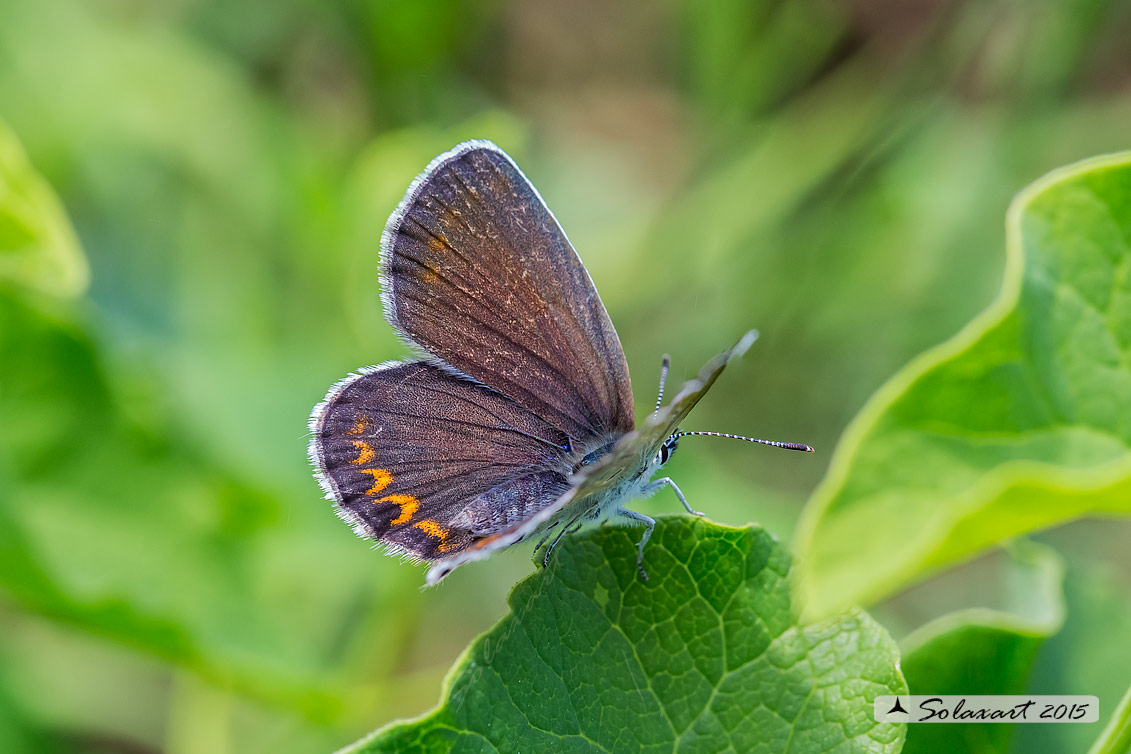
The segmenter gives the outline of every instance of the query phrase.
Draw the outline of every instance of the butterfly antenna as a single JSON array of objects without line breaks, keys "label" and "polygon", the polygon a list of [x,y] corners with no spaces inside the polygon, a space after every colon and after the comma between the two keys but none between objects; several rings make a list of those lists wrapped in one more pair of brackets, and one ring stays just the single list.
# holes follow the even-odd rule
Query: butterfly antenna
[{"label": "butterfly antenna", "polygon": [[785,449],[808,452],[814,452],[813,448],[807,445],[799,443],[785,442],[753,438],[739,435],[715,432],[699,431],[690,431],[688,432],[677,432],[673,436],[677,438],[685,436],[708,436],[721,437],[746,441]]},{"label": "butterfly antenna", "polygon": [[670,360],[669,356],[665,354],[663,357],[662,362],[658,397],[655,405],[654,414],[658,412],[661,406],[664,394],[665,385],[670,366]]}]

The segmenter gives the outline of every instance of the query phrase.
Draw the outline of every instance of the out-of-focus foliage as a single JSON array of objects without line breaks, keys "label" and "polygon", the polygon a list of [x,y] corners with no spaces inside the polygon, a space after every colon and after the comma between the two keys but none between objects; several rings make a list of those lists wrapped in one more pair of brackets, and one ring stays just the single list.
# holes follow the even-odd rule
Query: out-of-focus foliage
[{"label": "out-of-focus foliage", "polygon": [[32,168],[14,134],[0,120],[0,276],[22,285],[59,295],[75,295],[88,283],[88,269],[63,210],[48,184]]},{"label": "out-of-focus foliage", "polygon": [[1117,754],[1131,750],[1131,689],[1130,687],[1121,700],[1107,724],[1087,754]]},{"label": "out-of-focus foliage", "polygon": [[[661,353],[672,352],[676,382],[751,326],[762,330],[760,344],[720,380],[689,426],[811,442],[820,453],[806,456],[688,437],[668,468],[696,507],[729,524],[754,520],[787,537],[845,425],[875,388],[915,354],[949,337],[992,300],[1004,268],[1002,218],[1013,192],[1053,167],[1126,146],[1131,107],[1130,13],[1116,0],[1022,3],[792,2],[467,2],[462,0],[185,2],[0,0],[0,117],[12,131],[2,150],[31,188],[23,210],[6,200],[0,215],[17,218],[20,236],[52,243],[19,247],[19,273],[0,261],[0,743],[2,751],[328,751],[391,719],[434,705],[442,675],[472,637],[504,613],[508,588],[531,568],[523,551],[458,571],[440,589],[419,593],[422,572],[371,552],[334,518],[309,475],[304,455],[305,416],[331,382],[354,368],[405,353],[380,316],[375,271],[378,232],[410,180],[432,157],[465,138],[492,138],[517,159],[553,208],[591,271],[624,342],[642,407],[651,403]],[[1071,552],[1066,628],[1037,652],[1031,690],[1087,694],[1112,651],[1093,626],[1127,625],[1128,553],[1112,541]],[[1073,572],[1107,574],[1103,596],[1081,591],[1099,622],[1073,622]],[[91,269],[88,289],[64,218],[37,173],[59,199]],[[679,509],[663,495],[638,506],[649,513]],[[1054,751],[1053,739],[1027,740],[1025,751]],[[1111,710],[1126,683],[1099,691]]]},{"label": "out-of-focus foliage", "polygon": [[[1064,619],[1063,579],[1065,570],[1062,559],[1053,549],[1029,543],[1014,544],[996,607],[969,607],[929,622],[904,640],[901,667],[911,694],[969,694],[976,688],[979,694],[1023,694],[1035,655],[1045,640],[1060,629]],[[1002,724],[958,725],[910,725],[903,754],[915,754],[946,751],[989,752],[1006,750],[1017,726]]]}]

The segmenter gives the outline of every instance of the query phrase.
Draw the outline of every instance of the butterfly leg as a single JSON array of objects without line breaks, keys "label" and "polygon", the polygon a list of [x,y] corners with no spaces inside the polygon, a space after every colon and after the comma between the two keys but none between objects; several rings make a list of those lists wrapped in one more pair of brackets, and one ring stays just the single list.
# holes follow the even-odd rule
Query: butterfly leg
[{"label": "butterfly leg", "polygon": [[652,495],[662,489],[666,486],[670,486],[673,491],[688,512],[695,516],[704,516],[705,514],[692,508],[683,493],[673,480],[669,477],[665,477],[649,483],[642,492],[642,496]]},{"label": "butterfly leg", "polygon": [[547,548],[543,558],[543,566],[544,568],[548,567],[551,552],[562,538],[568,533],[570,533],[570,527],[579,522],[575,519],[563,526],[561,530],[551,543]]},{"label": "butterfly leg", "polygon": [[533,553],[536,553],[543,545],[551,535],[553,531],[559,524],[558,522],[554,522],[547,530],[538,542],[533,549]]},{"label": "butterfly leg", "polygon": [[616,511],[616,515],[621,518],[645,524],[646,528],[642,538],[637,545],[637,564],[638,570],[645,581],[650,580],[643,566],[642,561],[644,548],[651,536],[656,524],[655,520],[643,514],[622,508]]}]

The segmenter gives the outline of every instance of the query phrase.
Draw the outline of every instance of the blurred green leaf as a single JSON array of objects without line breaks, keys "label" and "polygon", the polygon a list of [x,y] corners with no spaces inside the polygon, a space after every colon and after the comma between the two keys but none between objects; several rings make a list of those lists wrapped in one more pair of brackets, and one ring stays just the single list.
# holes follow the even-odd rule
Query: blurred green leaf
[{"label": "blurred green leaf", "polygon": [[551,567],[521,582],[510,596],[511,614],[474,642],[452,672],[441,707],[422,718],[384,728],[351,749],[358,752],[461,751],[704,751],[774,752],[785,751],[897,752],[902,744],[903,726],[878,724],[871,717],[872,698],[905,689],[894,644],[883,629],[859,609],[818,625],[799,626],[789,591],[789,555],[768,533],[756,528],[732,529],[683,516],[661,519],[644,557],[651,580],[641,581],[635,569],[635,532],[609,527],[567,539],[554,553]]},{"label": "blurred green leaf", "polygon": [[49,185],[35,170],[28,160],[14,132],[0,119],[0,280],[7,278],[21,285],[60,296],[73,296],[83,291],[89,281],[89,269],[63,208]]},{"label": "blurred green leaf", "polygon": [[[1035,654],[1047,637],[1058,631],[1064,620],[1063,580],[1065,564],[1052,548],[1020,541],[1010,548],[1013,556],[1002,609],[973,608],[952,613],[929,623],[901,642],[903,653],[901,666],[911,694],[1023,694]],[[965,725],[910,725],[903,753],[962,751],[972,754],[1007,751],[1014,726],[997,724],[973,724]]]},{"label": "blurred green leaf", "polygon": [[4,668],[0,667],[0,750],[8,754],[22,754],[34,752],[44,753],[62,750],[57,741],[44,731],[38,730],[36,724],[9,691],[3,672]]},{"label": "blurred green leaf", "polygon": [[[267,555],[278,504],[179,433],[164,401],[129,400],[126,407],[106,379],[105,365],[93,341],[64,309],[0,294],[0,416],[0,488],[0,588],[24,608],[146,650],[272,700],[324,715],[334,706],[310,674],[322,664],[317,642],[303,646],[287,640],[293,609],[288,595],[270,595],[271,577],[257,563]],[[351,586],[345,595],[320,592],[333,603],[354,597]]]},{"label": "blurred green leaf", "polygon": [[880,390],[847,431],[826,478],[809,503],[799,539],[801,587],[814,616],[883,597],[930,572],[967,557],[1007,537],[1095,513],[1131,513],[1131,422],[1123,408],[1131,402],[1131,276],[1131,157],[1127,153],[1094,159],[1054,172],[1022,193],[1011,208],[1008,226],[1008,267],[1000,300],[955,338],[916,359]]},{"label": "blurred green leaf", "polygon": [[[1036,656],[1026,694],[1052,693],[1093,695],[1099,698],[1101,718],[1110,714],[1118,705],[1131,675],[1131,653],[1112,650],[1112,637],[1131,636],[1131,597],[1125,565],[1121,567],[1110,546],[1102,547],[1103,540],[1087,534],[1086,530],[1105,531],[1115,547],[1125,546],[1129,526],[1114,527],[1104,522],[1082,522],[1041,536],[1053,541],[1069,555],[1065,591],[1067,613],[1063,628],[1044,643]],[[1095,727],[1077,725],[1019,726],[1012,749],[1019,754],[1055,754],[1086,751],[1097,735]]]},{"label": "blurred green leaf", "polygon": [[1126,754],[1131,751],[1131,688],[1129,688],[1117,707],[1113,712],[1107,724],[1092,747],[1088,750],[1088,754]]}]

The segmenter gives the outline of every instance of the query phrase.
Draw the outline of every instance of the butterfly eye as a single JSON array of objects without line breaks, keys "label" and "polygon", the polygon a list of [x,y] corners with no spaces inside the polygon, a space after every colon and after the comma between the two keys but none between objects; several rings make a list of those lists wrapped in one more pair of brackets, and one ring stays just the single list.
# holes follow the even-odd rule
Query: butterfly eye
[{"label": "butterfly eye", "polygon": [[666,464],[678,446],[678,438],[673,435],[665,440],[665,441],[662,445],[658,454],[659,465],[663,465]]}]

